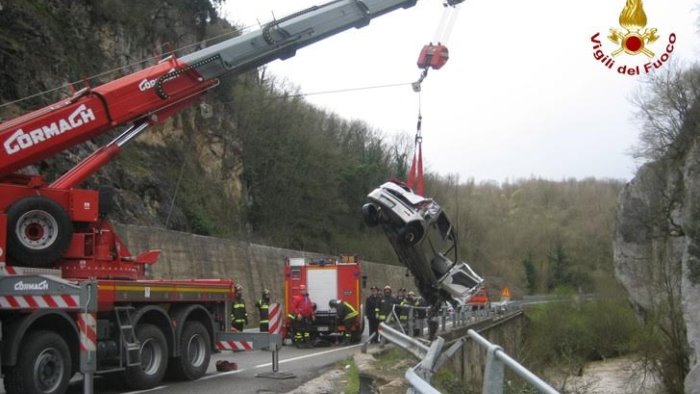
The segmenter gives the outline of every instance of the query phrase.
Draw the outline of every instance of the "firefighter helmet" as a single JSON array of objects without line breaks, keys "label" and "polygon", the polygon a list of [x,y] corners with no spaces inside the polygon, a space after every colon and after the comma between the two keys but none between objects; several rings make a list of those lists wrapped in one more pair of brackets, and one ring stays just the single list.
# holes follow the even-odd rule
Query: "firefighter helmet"
[{"label": "firefighter helmet", "polygon": [[389,290],[391,291],[392,289],[390,285],[385,285],[384,288],[384,290]]},{"label": "firefighter helmet", "polygon": [[270,294],[270,290],[268,289],[264,289],[262,294],[264,295],[262,296],[269,297]]},{"label": "firefighter helmet", "polygon": [[338,300],[334,299],[331,299],[329,302],[329,307],[334,308],[338,305]]}]

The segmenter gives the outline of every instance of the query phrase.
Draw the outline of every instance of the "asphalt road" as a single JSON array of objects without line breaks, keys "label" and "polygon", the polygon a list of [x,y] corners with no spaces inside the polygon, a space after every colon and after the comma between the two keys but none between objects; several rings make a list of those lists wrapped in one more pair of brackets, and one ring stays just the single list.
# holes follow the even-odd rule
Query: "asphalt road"
[{"label": "asphalt road", "polygon": [[[205,376],[195,381],[163,381],[161,385],[149,390],[141,391],[131,391],[122,380],[121,374],[96,376],[94,380],[94,392],[107,394],[126,393],[163,393],[184,394],[197,393],[201,394],[234,393],[284,393],[294,389],[311,379],[334,367],[336,362],[350,357],[356,352],[360,350],[361,344],[346,346],[336,346],[307,349],[298,349],[292,346],[284,346],[279,352],[279,373],[294,375],[288,379],[279,379],[267,377],[258,377],[257,374],[272,373],[272,352],[266,351],[235,352],[223,352],[212,355],[210,366]],[[238,363],[238,370],[229,372],[217,372],[214,365],[219,359]],[[77,374],[71,382],[68,393],[75,394],[83,393],[82,375]],[[4,387],[0,393],[5,393]]]}]

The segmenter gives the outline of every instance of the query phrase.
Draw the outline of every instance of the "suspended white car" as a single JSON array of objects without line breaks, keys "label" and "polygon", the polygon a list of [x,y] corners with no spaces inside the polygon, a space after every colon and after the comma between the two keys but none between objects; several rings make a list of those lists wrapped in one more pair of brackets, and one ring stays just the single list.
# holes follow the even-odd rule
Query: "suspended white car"
[{"label": "suspended white car", "polygon": [[416,285],[422,296],[432,305],[439,305],[446,301],[454,305],[461,304],[470,295],[477,291],[484,280],[472,270],[467,263],[457,262],[456,234],[447,216],[438,204],[432,199],[419,196],[403,183],[396,181],[388,181],[367,195],[369,202],[362,207],[363,217],[366,224],[372,226],[380,225],[393,247],[399,259],[411,272],[415,278]]}]

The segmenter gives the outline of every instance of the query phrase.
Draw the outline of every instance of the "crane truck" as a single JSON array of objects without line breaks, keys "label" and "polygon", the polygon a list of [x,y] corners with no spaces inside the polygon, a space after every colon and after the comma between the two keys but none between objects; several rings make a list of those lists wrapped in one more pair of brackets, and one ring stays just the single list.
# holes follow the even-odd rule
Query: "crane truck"
[{"label": "crane truck", "polygon": [[[402,8],[414,6],[417,0],[336,0],[275,20],[257,29],[181,57],[171,56],[151,66],[96,87],[86,87],[65,99],[0,124],[0,363],[7,393],[63,393],[76,371],[90,379],[94,373],[118,372],[124,374],[124,381],[136,390],[157,386],[169,368],[180,378],[195,380],[206,372],[212,352],[236,348],[257,349],[278,345],[280,339],[274,334],[232,333],[228,319],[235,291],[233,279],[157,280],[146,276],[146,266],[158,262],[159,249],[133,254],[121,240],[106,217],[110,206],[109,191],[81,189],[81,184],[120,153],[122,147],[152,125],[158,124],[194,103],[218,84],[219,76],[244,72],[278,59],[293,57],[297,49],[352,28],[364,27],[374,18]],[[117,128],[124,128],[116,137],[56,179],[48,180],[39,175],[27,175],[23,168]],[[451,7],[464,0],[448,0]]]}]

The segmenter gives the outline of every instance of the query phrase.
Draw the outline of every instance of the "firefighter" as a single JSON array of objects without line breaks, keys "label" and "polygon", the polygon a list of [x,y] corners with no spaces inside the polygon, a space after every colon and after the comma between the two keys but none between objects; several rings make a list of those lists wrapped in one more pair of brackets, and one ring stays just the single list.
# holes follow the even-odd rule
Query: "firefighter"
[{"label": "firefighter", "polygon": [[396,298],[398,303],[400,304],[405,300],[406,296],[406,289],[404,288],[400,288],[399,290]]},{"label": "firefighter", "polygon": [[413,330],[412,335],[419,338],[422,334],[423,320],[426,316],[426,312],[424,308],[426,306],[423,301],[422,297],[416,297],[416,294],[412,291],[410,291],[407,296],[412,306],[416,307],[413,311]]},{"label": "firefighter", "polygon": [[[412,307],[414,306],[413,303],[416,300],[410,300],[408,296],[404,295],[405,296],[397,298],[398,303],[397,312],[399,319],[400,323],[404,329],[405,333],[408,329],[408,323],[411,312]],[[402,288],[399,292],[401,294],[406,292],[406,289]]]},{"label": "firefighter", "polygon": [[[369,330],[369,334],[371,338],[371,343],[379,343],[378,335],[377,331],[379,322],[376,309],[378,305],[379,298],[380,298],[378,293],[379,289],[377,286],[371,286],[371,294],[367,298],[365,302],[365,311],[367,311],[367,315]],[[373,333],[375,335],[372,337]]]},{"label": "firefighter", "polygon": [[264,289],[262,294],[262,298],[256,302],[256,306],[258,310],[259,316],[259,324],[260,332],[269,332],[269,318],[270,296],[270,292],[268,289]]},{"label": "firefighter", "polygon": [[244,300],[243,301],[242,287],[236,284],[235,291],[235,297],[232,310],[231,321],[232,326],[238,331],[242,332],[244,328],[248,323],[248,317]]},{"label": "firefighter", "polygon": [[294,341],[298,348],[306,348],[311,346],[311,336],[310,332],[314,317],[314,312],[313,303],[310,299],[305,285],[299,285],[299,293],[293,297],[291,302],[294,315],[293,332],[294,330]]},{"label": "firefighter", "polygon": [[377,317],[379,322],[385,322],[389,316],[392,312],[393,306],[397,304],[396,298],[392,297],[392,290],[390,285],[385,285],[383,292],[383,296],[379,298],[377,308],[374,309],[377,311]]},{"label": "firefighter", "polygon": [[351,343],[353,337],[359,329],[359,312],[349,303],[345,301],[332,299],[329,302],[329,308],[335,308],[338,321],[343,323],[344,329],[344,336],[341,345],[347,345]]}]

